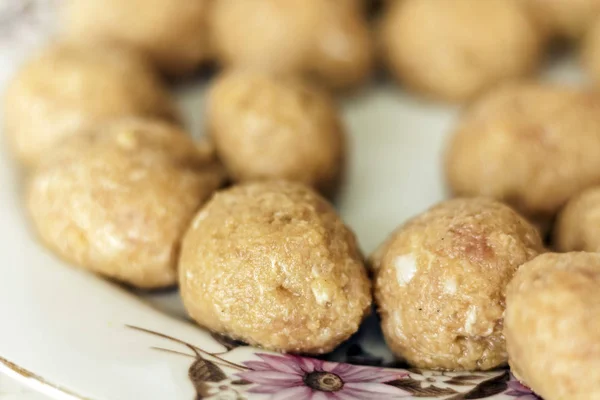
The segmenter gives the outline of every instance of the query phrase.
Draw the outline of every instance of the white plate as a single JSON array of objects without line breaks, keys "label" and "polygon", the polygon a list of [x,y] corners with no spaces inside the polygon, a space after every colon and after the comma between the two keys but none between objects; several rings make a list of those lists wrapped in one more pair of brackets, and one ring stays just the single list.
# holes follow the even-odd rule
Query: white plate
[{"label": "white plate", "polygon": [[[153,293],[132,293],[88,273],[68,267],[37,243],[30,232],[21,205],[19,178],[3,148],[0,164],[0,253],[2,257],[0,280],[0,369],[17,377],[33,387],[57,399],[129,400],[138,398],[148,400],[209,398],[222,399],[376,399],[382,398],[507,399],[531,400],[536,397],[512,379],[507,370],[484,373],[436,373],[398,368],[360,367],[282,355],[270,355],[263,351],[217,339],[188,321],[176,292]],[[445,140],[458,112],[454,107],[424,103],[388,83],[372,84],[356,97],[343,100],[342,109],[351,140],[351,159],[347,182],[337,206],[343,218],[355,231],[365,253],[370,253],[397,225],[445,197],[440,164]],[[332,355],[328,359],[383,366],[394,361],[383,342],[373,316],[355,337]],[[201,135],[205,82],[191,82],[175,90],[189,125],[195,136]],[[0,41],[0,85],[23,51],[3,47]],[[580,75],[571,61],[554,66],[549,75],[561,81],[580,81]],[[330,385],[345,383],[339,392],[310,389],[318,380]]]}]

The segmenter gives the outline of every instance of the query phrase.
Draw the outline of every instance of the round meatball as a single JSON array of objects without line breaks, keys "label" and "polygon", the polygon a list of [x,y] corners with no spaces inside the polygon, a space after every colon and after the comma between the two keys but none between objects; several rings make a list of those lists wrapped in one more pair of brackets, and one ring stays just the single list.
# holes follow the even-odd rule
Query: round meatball
[{"label": "round meatball", "polygon": [[447,178],[454,193],[460,196],[488,196],[507,202],[532,219],[547,220],[554,216],[569,198],[587,187],[600,183],[600,96],[591,92],[545,84],[525,83],[504,86],[486,95],[465,112],[449,144],[446,163]]},{"label": "round meatball", "polygon": [[118,48],[95,45],[91,47],[79,47],[71,44],[62,43],[49,46],[38,56],[25,64],[9,84],[6,90],[3,107],[5,131],[18,159],[27,165],[32,165],[62,138],[82,132],[85,128],[113,118],[132,115],[170,119],[175,119],[175,106],[166,90],[149,67],[134,53]]},{"label": "round meatball", "polygon": [[372,261],[376,275],[375,295],[382,321],[382,327],[386,341],[395,354],[417,367],[441,370],[487,370],[506,364],[507,356],[502,330],[506,286],[519,266],[543,251],[543,245],[535,228],[506,205],[487,199],[455,199],[440,204],[411,220],[397,230],[376,254]]},{"label": "round meatball", "polygon": [[554,234],[554,245],[558,250],[563,252],[574,251],[581,251],[600,252],[600,187],[593,187],[572,198],[558,216]]},{"label": "round meatball", "polygon": [[199,155],[191,139],[178,128],[165,123],[147,120],[126,119],[68,138],[43,158],[33,173],[28,184],[27,204],[32,221],[42,242],[62,258],[74,264],[100,274],[140,288],[157,288],[175,285],[177,278],[176,267],[180,241],[185,230],[199,207],[221,183],[222,173],[211,159]]},{"label": "round meatball", "polygon": [[261,347],[278,351],[318,354],[329,352],[357,331],[361,322],[370,309],[371,300],[370,285],[353,233],[345,226],[328,202],[304,185],[282,181],[269,181],[244,184],[219,193],[197,214],[184,238],[179,266],[181,292],[185,307],[193,319],[206,328]]},{"label": "round meatball", "polygon": [[541,34],[516,0],[404,0],[391,3],[383,18],[380,35],[385,59],[392,74],[406,86],[431,97],[453,101],[463,101],[469,99],[502,80],[518,77],[529,73],[536,68],[540,61],[543,47]]},{"label": "round meatball", "polygon": [[600,0],[520,0],[527,8],[530,11],[531,15],[548,34],[555,37],[577,39],[584,35],[597,17],[600,16]]},{"label": "round meatball", "polygon": [[211,56],[210,42],[208,24],[210,0],[65,0],[63,16],[66,36],[73,39],[82,41],[99,40],[120,43],[136,48],[142,52],[160,69],[169,75],[176,76],[189,74]]},{"label": "round meatball", "polygon": [[546,400],[587,400],[600,398],[600,290],[600,255],[593,253],[573,253],[557,254],[549,253],[537,257],[521,267],[507,289],[505,323],[504,329],[511,368],[516,377],[524,382]]},{"label": "round meatball", "polygon": [[312,52],[309,56],[309,70],[319,82],[335,90],[342,90],[358,86],[368,78],[372,70],[374,58],[371,36],[368,26],[360,16],[361,10],[357,7],[353,7],[339,0],[334,1],[320,1],[319,5],[322,9],[319,13],[319,18],[315,27],[317,33]]},{"label": "round meatball", "polygon": [[219,78],[213,86],[209,96],[207,118],[209,132],[214,140],[217,151],[235,181],[271,179],[278,178],[302,182],[328,194],[334,191],[343,169],[344,149],[344,135],[337,110],[329,96],[313,87],[295,80],[246,72],[230,72]]},{"label": "round meatball", "polygon": [[304,75],[308,75],[334,89],[345,89],[353,87],[365,80],[371,71],[373,57],[370,36],[366,22],[356,1],[288,0],[218,0],[213,5],[211,21],[211,29],[217,59],[224,65],[249,68],[264,72]]},{"label": "round meatball", "polygon": [[210,23],[217,57],[219,61],[227,66],[241,66],[257,69],[261,71],[282,73],[299,72],[304,68],[307,53],[312,47],[312,34],[317,16],[316,8],[311,5],[312,0],[243,0],[217,0],[213,5]]}]

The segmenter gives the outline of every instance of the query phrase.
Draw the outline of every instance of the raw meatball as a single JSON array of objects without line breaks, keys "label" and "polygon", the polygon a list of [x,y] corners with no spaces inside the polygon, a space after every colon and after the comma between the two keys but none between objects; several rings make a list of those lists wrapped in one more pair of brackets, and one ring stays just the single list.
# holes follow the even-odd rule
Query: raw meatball
[{"label": "raw meatball", "polygon": [[577,253],[555,254],[549,253],[538,257],[522,266],[508,287],[506,298],[505,333],[511,368],[516,377],[523,381],[546,400],[588,400],[600,398],[600,290],[600,255],[591,253]]},{"label": "raw meatball", "polygon": [[553,36],[576,39],[584,35],[592,24],[595,19],[600,15],[600,0],[521,0],[531,13],[532,17],[537,20],[543,29]]},{"label": "raw meatball", "polygon": [[554,244],[558,250],[563,252],[574,251],[581,251],[600,252],[600,187],[595,187],[589,189],[574,197],[568,202],[566,206],[559,215],[555,230]]},{"label": "raw meatball", "polygon": [[171,119],[175,119],[175,107],[166,91],[150,68],[134,53],[121,49],[96,45],[87,47],[79,47],[71,44],[61,43],[52,45],[22,67],[6,89],[3,107],[5,131],[17,157],[25,164],[32,165],[57,142],[63,138],[84,131],[86,126],[93,126],[100,122],[122,116],[135,115]]},{"label": "raw meatball", "polygon": [[258,346],[278,351],[318,354],[329,352],[353,334],[370,308],[371,301],[370,286],[354,235],[342,222],[330,204],[304,185],[280,181],[243,184],[217,194],[196,216],[191,227],[184,237],[179,267],[181,292],[187,312],[202,326]]},{"label": "raw meatball", "polygon": [[220,0],[215,2],[211,22],[216,54],[220,62],[226,65],[256,69],[260,71],[289,74],[310,75],[318,81],[334,89],[347,89],[362,83],[369,76],[373,62],[373,53],[369,30],[356,0],[337,1],[307,0],[245,0],[241,2],[237,0]]},{"label": "raw meatball", "polygon": [[449,145],[446,163],[447,178],[454,193],[460,196],[488,196],[507,202],[532,219],[543,220],[551,218],[571,196],[590,186],[600,183],[600,96],[591,92],[543,84],[525,83],[504,86],[486,95],[465,112]]},{"label": "raw meatball", "polygon": [[212,0],[65,0],[64,11],[65,34],[70,38],[87,42],[91,40],[100,40],[121,43],[135,48],[141,51],[163,71],[171,75],[187,75],[211,56],[210,41],[208,28],[209,6]]},{"label": "raw meatball", "polygon": [[508,207],[490,199],[456,199],[442,203],[411,220],[399,229],[376,254],[373,261],[376,278],[375,295],[382,321],[382,327],[387,343],[395,354],[417,367],[444,370],[488,370],[505,364],[507,360],[504,338],[502,332],[505,288],[519,266],[544,251],[541,240],[535,228]]},{"label": "raw meatball", "polygon": [[540,60],[543,46],[539,31],[516,0],[406,0],[392,2],[384,17],[380,33],[384,55],[391,73],[404,84],[431,97],[454,101],[463,101],[469,99],[502,80],[518,77],[529,73],[536,68]]},{"label": "raw meatball", "polygon": [[82,267],[140,288],[158,288],[176,284],[176,267],[180,240],[198,208],[220,184],[223,173],[208,159],[200,156],[190,138],[176,127],[161,122],[131,119],[115,122],[93,131],[68,138],[42,159],[32,176],[28,186],[27,203],[32,220],[43,243],[65,260]]},{"label": "raw meatball", "polygon": [[221,159],[235,180],[240,181],[280,178],[302,182],[326,193],[332,193],[343,169],[344,147],[344,134],[336,107],[327,95],[313,87],[295,80],[246,72],[230,72],[219,78],[214,85],[209,95],[207,119],[209,130]]}]

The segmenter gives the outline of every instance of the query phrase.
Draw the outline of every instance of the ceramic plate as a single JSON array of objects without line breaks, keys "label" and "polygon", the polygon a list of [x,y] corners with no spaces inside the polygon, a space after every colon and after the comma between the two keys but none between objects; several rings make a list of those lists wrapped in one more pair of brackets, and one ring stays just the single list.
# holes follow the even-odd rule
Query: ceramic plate
[{"label": "ceramic plate", "polygon": [[[65,265],[37,243],[30,232],[22,207],[19,174],[3,148],[0,163],[0,249],[2,256],[0,280],[0,368],[53,398],[62,399],[126,400],[135,399],[327,399],[535,399],[531,391],[515,382],[506,369],[485,373],[442,373],[418,370],[396,363],[383,342],[376,317],[370,317],[356,336],[332,354],[316,359],[269,353],[204,331],[188,320],[176,292],[134,293],[90,274]],[[336,206],[344,219],[355,231],[364,252],[368,254],[399,224],[445,197],[441,166],[442,153],[446,136],[452,127],[458,110],[449,106],[424,103],[386,82],[373,84],[355,97],[343,99],[341,106],[351,142],[351,159],[347,182]],[[52,1],[29,1],[3,0],[0,4],[0,86],[25,54],[44,40],[40,27],[51,25]],[[190,129],[196,137],[202,134],[205,80],[197,79],[174,89]],[[568,61],[555,64],[547,74],[555,80],[579,82],[580,78],[576,65]]]}]

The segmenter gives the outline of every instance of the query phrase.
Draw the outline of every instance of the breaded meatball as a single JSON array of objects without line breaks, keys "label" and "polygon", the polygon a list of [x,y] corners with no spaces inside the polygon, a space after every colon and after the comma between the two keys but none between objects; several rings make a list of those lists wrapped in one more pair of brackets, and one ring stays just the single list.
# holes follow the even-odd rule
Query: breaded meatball
[{"label": "breaded meatball", "polygon": [[391,2],[380,27],[380,39],[384,58],[392,75],[405,85],[430,97],[452,101],[462,101],[467,100],[503,80],[523,76],[533,71],[538,65],[541,58],[543,41],[540,32],[516,0],[405,0]]},{"label": "breaded meatball", "polygon": [[377,251],[372,261],[376,275],[375,297],[382,320],[382,327],[386,341],[395,354],[417,367],[441,370],[488,370],[505,364],[507,360],[504,338],[502,334],[505,288],[519,266],[543,251],[543,245],[536,229],[510,208],[492,200],[479,198],[475,199],[457,199],[444,202],[411,220],[397,230],[381,249]]},{"label": "breaded meatball", "polygon": [[600,16],[600,0],[520,0],[530,13],[530,14],[549,35],[556,37],[575,39],[581,38],[587,31],[598,16]]},{"label": "breaded meatball", "polygon": [[208,26],[210,0],[64,0],[63,17],[65,35],[74,40],[85,42],[100,40],[118,43],[134,47],[143,53],[162,71],[173,76],[187,75],[212,56]]},{"label": "breaded meatball", "polygon": [[161,122],[146,120],[126,119],[66,139],[43,158],[28,181],[27,206],[34,226],[42,242],[63,259],[81,267],[139,288],[157,288],[175,285],[177,276],[176,269],[180,240],[198,208],[222,182],[222,171],[208,159],[199,155],[191,139],[177,127]]},{"label": "breaded meatball", "polygon": [[507,288],[505,323],[504,329],[511,368],[516,377],[521,380],[546,400],[591,400],[600,398],[600,290],[600,255],[593,253],[573,253],[557,254],[549,253],[537,257],[521,267]]},{"label": "breaded meatball", "polygon": [[181,294],[186,308],[191,317],[204,327],[264,348],[279,351],[316,354],[329,352],[357,331],[361,322],[370,309],[371,299],[370,286],[354,235],[343,223],[328,202],[304,185],[281,181],[271,181],[244,184],[219,193],[196,215],[191,227],[184,237],[179,265]]},{"label": "breaded meatball", "polygon": [[331,98],[314,87],[296,80],[248,72],[239,71],[226,73],[215,81],[209,95],[207,117],[208,130],[213,139],[218,153],[234,180],[239,181],[270,179],[278,178],[302,182],[328,194],[334,191],[343,169],[344,149],[344,134],[338,112]]},{"label": "breaded meatball", "polygon": [[586,188],[600,183],[600,96],[591,92],[539,83],[508,84],[487,94],[465,112],[449,144],[446,162],[447,179],[453,192],[460,196],[488,196],[507,202],[532,219],[546,220],[554,216],[570,197]]},{"label": "breaded meatball", "polygon": [[555,228],[553,245],[561,252],[576,251],[581,251],[600,252],[600,187],[594,187],[588,189],[571,199],[559,214]]},{"label": "breaded meatball", "polygon": [[25,64],[9,84],[4,95],[3,114],[5,132],[18,159],[27,165],[32,165],[56,143],[65,137],[82,132],[88,127],[118,117],[132,115],[170,119],[175,119],[175,106],[165,89],[147,64],[134,53],[124,49],[97,45],[84,47],[59,42],[48,47],[42,53]]},{"label": "breaded meatball", "polygon": [[214,2],[210,21],[217,58],[223,65],[251,68],[266,72],[285,73],[296,73],[303,70],[307,53],[312,47],[312,33],[318,16],[315,7],[309,6],[313,0],[218,0]]},{"label": "breaded meatball", "polygon": [[372,44],[367,25],[356,0],[337,1],[307,0],[217,0],[212,6],[211,29],[217,59],[222,65],[247,68],[269,73],[307,75],[333,89],[345,89],[354,87],[363,82],[370,73],[373,62]]},{"label": "breaded meatball", "polygon": [[370,31],[367,25],[360,16],[361,10],[357,7],[351,7],[346,1],[319,1],[321,9],[315,30],[317,38],[313,40],[313,50],[309,57],[308,69],[320,83],[337,90],[341,90],[358,86],[368,78],[373,67],[374,55]]}]

